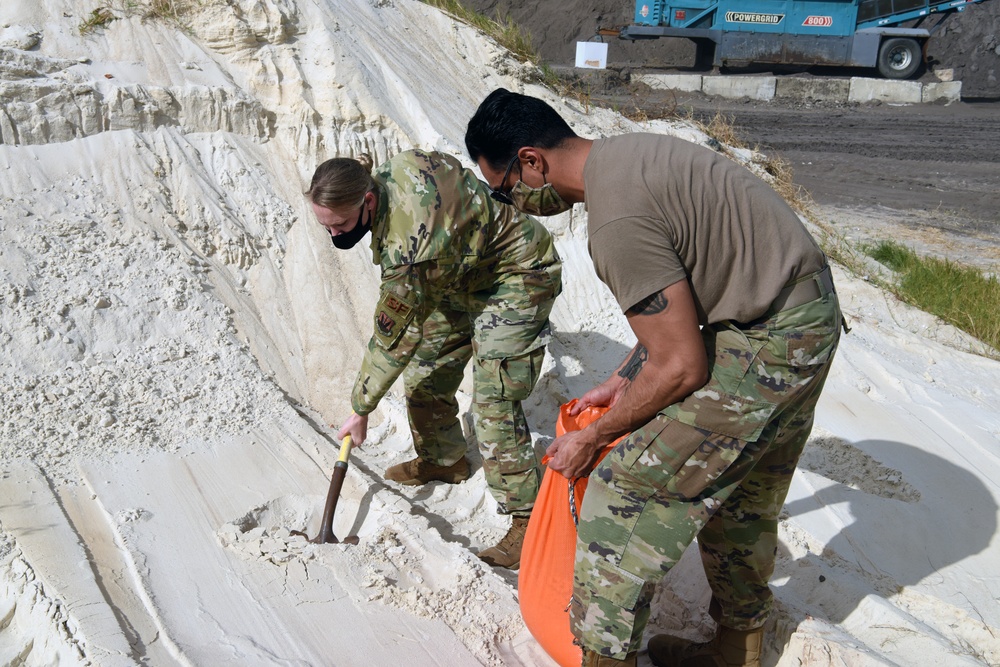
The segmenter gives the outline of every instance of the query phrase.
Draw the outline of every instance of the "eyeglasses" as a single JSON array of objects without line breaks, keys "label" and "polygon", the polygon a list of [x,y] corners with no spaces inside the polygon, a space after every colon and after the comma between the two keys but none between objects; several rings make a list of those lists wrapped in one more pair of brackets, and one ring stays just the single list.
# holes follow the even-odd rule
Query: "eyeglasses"
[{"label": "eyeglasses", "polygon": [[520,159],[516,153],[509,163],[498,187],[495,189],[487,183],[490,190],[490,196],[495,200],[506,205],[513,205],[514,203],[512,199],[508,193],[501,190],[506,182],[515,163]]}]

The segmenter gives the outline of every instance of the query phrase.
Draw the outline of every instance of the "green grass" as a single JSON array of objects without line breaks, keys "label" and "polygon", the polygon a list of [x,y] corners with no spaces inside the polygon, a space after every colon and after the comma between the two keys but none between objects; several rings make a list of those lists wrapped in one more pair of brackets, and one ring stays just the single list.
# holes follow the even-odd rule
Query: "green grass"
[{"label": "green grass", "polygon": [[78,30],[81,35],[86,35],[107,27],[111,22],[124,18],[137,16],[144,20],[156,19],[174,23],[182,28],[186,27],[183,21],[184,15],[198,4],[200,0],[112,0],[106,4],[102,5],[91,11],[78,26]]},{"label": "green grass", "polygon": [[184,0],[147,0],[141,4],[145,4],[143,16],[145,19],[154,18],[173,22],[181,24],[183,17],[192,7],[194,3]]},{"label": "green grass", "polygon": [[981,340],[996,349],[1000,350],[1000,283],[996,276],[987,276],[977,269],[934,257],[921,257],[911,249],[893,241],[883,241],[863,248],[866,254],[894,271],[896,275],[887,285],[900,299],[934,315]]},{"label": "green grass", "polygon": [[422,0],[427,4],[447,12],[459,20],[474,27],[495,40],[499,44],[508,50],[521,62],[539,63],[539,55],[531,43],[530,33],[524,31],[507,15],[501,15],[498,9],[495,19],[488,17],[464,6],[456,0]]},{"label": "green grass", "polygon": [[98,7],[90,12],[82,22],[78,26],[78,32],[82,35],[86,35],[106,26],[119,18],[107,7]]}]

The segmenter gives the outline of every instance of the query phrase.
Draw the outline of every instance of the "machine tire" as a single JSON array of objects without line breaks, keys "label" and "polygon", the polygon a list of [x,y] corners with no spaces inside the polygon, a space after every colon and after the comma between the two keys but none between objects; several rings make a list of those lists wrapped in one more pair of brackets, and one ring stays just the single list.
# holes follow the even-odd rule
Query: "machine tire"
[{"label": "machine tire", "polygon": [[890,38],[883,41],[880,47],[877,62],[878,71],[884,77],[890,79],[907,79],[914,75],[923,63],[923,56],[921,46],[916,40],[908,38]]}]

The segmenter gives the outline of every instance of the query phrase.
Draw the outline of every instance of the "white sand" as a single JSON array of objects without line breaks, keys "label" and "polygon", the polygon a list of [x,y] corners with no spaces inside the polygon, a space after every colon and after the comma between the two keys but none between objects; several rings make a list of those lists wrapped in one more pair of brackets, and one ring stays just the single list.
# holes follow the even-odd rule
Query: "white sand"
[{"label": "white sand", "polygon": [[[289,533],[299,528],[316,535],[336,448],[331,427],[349,414],[348,392],[370,330],[378,276],[366,248],[336,255],[300,196],[316,163],[338,153],[373,152],[378,161],[412,145],[461,155],[465,123],[483,96],[499,85],[550,98],[586,137],[646,129],[704,140],[692,127],[659,123],[641,127],[614,114],[562,101],[530,82],[532,74],[475,31],[411,0],[343,0],[331,5],[296,0],[211,0],[185,16],[186,26],[134,14],[81,37],[76,29],[96,5],[78,0],[5,0],[0,8],[0,353],[0,665],[551,665],[519,619],[515,574],[486,568],[473,553],[505,532],[480,470],[466,484],[412,489],[385,484],[380,473],[411,453],[398,387],[376,412],[370,443],[354,453],[337,514],[336,534],[361,536],[359,546],[315,546]],[[838,270],[836,277],[852,325],[821,403],[816,430],[789,497],[774,585],[778,601],[767,665],[967,665],[1000,663],[1000,547],[997,543],[1000,364],[973,354],[975,342]],[[565,264],[565,288],[553,317],[557,334],[528,411],[539,450],[552,439],[557,406],[605,378],[633,341],[587,258],[582,211],[551,220]],[[703,576],[690,552],[658,593],[652,625],[696,638],[710,633]]]}]

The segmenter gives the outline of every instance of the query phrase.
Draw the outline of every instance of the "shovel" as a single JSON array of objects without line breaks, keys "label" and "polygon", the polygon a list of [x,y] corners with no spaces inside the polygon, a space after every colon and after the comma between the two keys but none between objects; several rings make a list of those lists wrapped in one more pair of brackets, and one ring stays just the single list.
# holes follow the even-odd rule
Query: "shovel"
[{"label": "shovel", "polygon": [[[338,459],[334,466],[332,474],[324,511],[320,532],[317,536],[309,541],[316,544],[340,543],[333,531],[333,522],[335,511],[348,466],[348,460],[352,443],[351,435],[347,435],[343,439]],[[347,536],[342,542],[346,544],[358,544],[359,540],[358,536]],[[305,532],[299,531],[289,531],[293,534],[302,536],[309,539]]]}]

